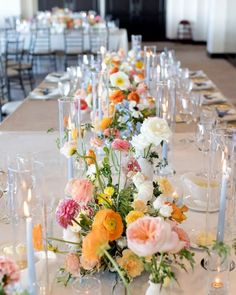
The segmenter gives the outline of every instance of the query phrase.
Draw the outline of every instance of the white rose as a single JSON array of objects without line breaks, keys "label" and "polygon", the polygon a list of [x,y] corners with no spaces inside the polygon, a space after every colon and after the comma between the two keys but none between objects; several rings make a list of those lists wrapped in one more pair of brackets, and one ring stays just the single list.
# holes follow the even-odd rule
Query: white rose
[{"label": "white rose", "polygon": [[123,248],[127,247],[127,241],[125,237],[122,237],[117,240],[117,244],[121,249],[125,249]]},{"label": "white rose", "polygon": [[142,183],[138,188],[138,192],[137,199],[143,200],[146,203],[152,199],[153,195],[153,185],[152,181],[146,181]]},{"label": "white rose", "polygon": [[91,164],[90,166],[89,164],[86,174],[86,176],[90,178],[91,181],[94,181],[96,178],[96,168],[95,164]]},{"label": "white rose", "polygon": [[123,72],[120,71],[115,73],[110,76],[110,80],[113,87],[116,87],[122,90],[126,90],[130,87],[130,83],[128,75]]},{"label": "white rose", "polygon": [[145,137],[147,142],[157,145],[159,145],[163,140],[168,141],[172,133],[168,125],[166,120],[158,117],[153,117],[145,119],[141,127],[141,134]]},{"label": "white rose", "polygon": [[132,140],[131,141],[131,145],[134,147],[136,151],[142,151],[150,145],[150,144],[146,139],[144,135],[140,133],[139,135],[133,136]]},{"label": "white rose", "polygon": [[160,197],[156,198],[156,199],[153,203],[153,205],[154,209],[159,210],[160,210],[160,209],[164,204],[164,202],[162,198]]},{"label": "white rose", "polygon": [[142,183],[146,181],[146,179],[145,175],[140,172],[137,172],[133,177],[132,179],[134,184],[136,187],[136,188],[140,188],[139,187]]},{"label": "white rose", "polygon": [[174,209],[170,206],[166,204],[164,204],[160,209],[160,211],[159,211],[162,216],[165,217],[170,217],[173,210]]},{"label": "white rose", "polygon": [[[67,229],[63,229],[63,239],[66,241],[75,243],[79,243],[80,241],[80,239],[79,234],[74,232],[68,227]],[[73,244],[67,243],[68,247],[72,248],[70,249],[74,249],[78,248],[78,246]]]},{"label": "white rose", "polygon": [[62,154],[68,158],[70,158],[74,153],[75,155],[75,153],[77,149],[77,142],[75,141],[71,141],[69,142],[65,142],[64,146],[60,149],[61,154]]}]

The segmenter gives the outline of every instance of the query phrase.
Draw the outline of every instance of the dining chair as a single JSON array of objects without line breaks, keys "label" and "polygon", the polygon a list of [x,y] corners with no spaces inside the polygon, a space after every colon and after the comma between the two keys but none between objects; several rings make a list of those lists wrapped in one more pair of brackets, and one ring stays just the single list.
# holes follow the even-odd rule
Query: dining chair
[{"label": "dining chair", "polygon": [[5,65],[3,61],[2,56],[0,56],[0,123],[3,119],[4,115],[9,115],[13,113],[22,103],[22,101],[8,101],[7,94],[7,85],[5,73]]},{"label": "dining chair", "polygon": [[90,53],[95,54],[97,54],[100,50],[101,46],[106,47],[104,48],[108,49],[109,33],[109,30],[106,28],[90,28],[89,31],[89,41],[90,45],[89,49]]},{"label": "dining chair", "polygon": [[5,76],[7,89],[8,99],[11,100],[11,86],[13,85],[18,86],[18,84],[23,92],[24,96],[26,96],[26,92],[23,80],[22,72],[17,70],[16,68],[20,66],[21,63],[24,50],[24,38],[21,37],[19,33],[15,32],[11,32],[7,29],[5,36],[5,48],[4,53],[2,56],[2,61],[4,64],[5,71],[4,74]]},{"label": "dining chair", "polygon": [[80,29],[68,29],[64,30],[64,49],[65,47],[64,55],[64,59],[65,71],[68,66],[68,63],[70,59],[72,60],[77,59],[78,55],[84,52],[84,39],[83,28],[78,28]]},{"label": "dining chair", "polygon": [[40,27],[33,31],[31,31],[32,36],[30,37],[34,39],[34,44],[31,54],[32,52],[33,61],[33,65],[36,65],[36,69],[38,65],[39,64],[35,62],[37,62],[41,59],[45,59],[51,62],[51,63],[56,71],[57,67],[56,54],[56,51],[52,50],[51,45],[51,32],[49,27],[43,28],[40,28]]}]

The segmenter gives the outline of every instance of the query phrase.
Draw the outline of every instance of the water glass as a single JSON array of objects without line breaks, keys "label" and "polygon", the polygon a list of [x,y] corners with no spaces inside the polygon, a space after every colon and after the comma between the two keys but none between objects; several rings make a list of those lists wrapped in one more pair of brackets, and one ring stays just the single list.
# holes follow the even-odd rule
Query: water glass
[{"label": "water glass", "polygon": [[131,42],[132,50],[133,50],[137,53],[141,51],[142,47],[142,35],[131,35]]},{"label": "water glass", "polygon": [[70,91],[70,82],[68,81],[60,81],[59,80],[58,85],[59,92],[62,98],[68,95]]}]

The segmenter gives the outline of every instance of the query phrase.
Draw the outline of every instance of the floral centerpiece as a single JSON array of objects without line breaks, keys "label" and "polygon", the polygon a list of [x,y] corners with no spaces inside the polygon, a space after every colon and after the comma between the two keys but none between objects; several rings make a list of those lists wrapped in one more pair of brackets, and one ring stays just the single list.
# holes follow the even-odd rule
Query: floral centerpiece
[{"label": "floral centerpiece", "polygon": [[[193,254],[189,249],[190,243],[187,233],[179,226],[186,218],[185,213],[188,209],[184,206],[179,206],[177,201],[172,194],[174,190],[170,182],[165,178],[156,179],[147,175],[136,159],[140,153],[146,155],[152,152],[152,146],[156,147],[169,137],[171,133],[165,120],[155,117],[144,120],[141,126],[141,133],[133,138],[132,142],[133,146],[126,140],[118,136],[112,140],[109,146],[104,147],[105,156],[99,161],[94,151],[90,149],[86,155],[80,155],[75,147],[73,152],[76,157],[84,160],[86,164],[86,176],[79,179],[71,179],[65,189],[66,198],[61,201],[56,210],[56,220],[63,229],[63,241],[68,245],[70,252],[66,257],[63,271],[68,274],[68,280],[74,276],[89,274],[106,269],[117,272],[129,292],[129,281],[147,271],[150,275],[151,286],[146,293],[151,295],[150,291],[154,284],[161,288],[167,278],[175,279],[175,275],[172,269],[173,264],[185,269],[184,259],[194,266]],[[59,247],[53,243],[59,239],[50,238],[50,249],[60,253]],[[110,155],[115,152],[118,159],[117,172]]]}]

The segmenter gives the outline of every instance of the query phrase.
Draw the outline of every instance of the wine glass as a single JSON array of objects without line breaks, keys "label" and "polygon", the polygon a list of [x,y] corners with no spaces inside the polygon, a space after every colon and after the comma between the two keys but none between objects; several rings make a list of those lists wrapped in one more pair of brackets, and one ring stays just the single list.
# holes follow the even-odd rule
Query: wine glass
[{"label": "wine glass", "polygon": [[63,97],[69,96],[68,95],[70,91],[70,82],[68,81],[59,81],[58,83],[58,87],[60,95]]}]

